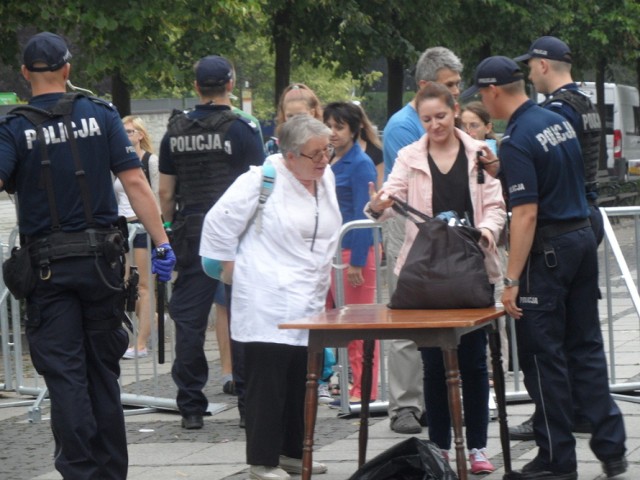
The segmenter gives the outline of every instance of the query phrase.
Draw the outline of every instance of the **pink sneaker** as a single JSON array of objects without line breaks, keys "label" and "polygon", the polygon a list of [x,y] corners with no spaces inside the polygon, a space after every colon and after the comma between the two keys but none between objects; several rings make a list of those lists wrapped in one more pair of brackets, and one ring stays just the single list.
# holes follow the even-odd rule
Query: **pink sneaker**
[{"label": "pink sneaker", "polygon": [[493,472],[495,468],[488,459],[486,455],[486,448],[478,449],[473,448],[469,453],[469,459],[471,466],[471,474],[484,474]]},{"label": "pink sneaker", "polygon": [[450,458],[449,455],[449,451],[447,450],[441,449],[441,453],[443,458],[446,462],[449,462]]}]

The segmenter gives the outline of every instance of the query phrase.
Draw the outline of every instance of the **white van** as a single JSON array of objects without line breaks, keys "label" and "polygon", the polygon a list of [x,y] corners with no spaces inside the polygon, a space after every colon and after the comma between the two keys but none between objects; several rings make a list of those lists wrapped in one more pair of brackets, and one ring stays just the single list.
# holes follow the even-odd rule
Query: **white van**
[{"label": "white van", "polygon": [[[607,168],[612,175],[624,178],[629,174],[640,175],[640,107],[638,91],[636,87],[611,83],[605,83],[605,107],[606,117],[604,123],[606,130],[607,152]],[[596,105],[596,82],[578,82],[580,89],[591,95],[592,102]],[[538,103],[544,101],[544,95],[538,94]]]}]

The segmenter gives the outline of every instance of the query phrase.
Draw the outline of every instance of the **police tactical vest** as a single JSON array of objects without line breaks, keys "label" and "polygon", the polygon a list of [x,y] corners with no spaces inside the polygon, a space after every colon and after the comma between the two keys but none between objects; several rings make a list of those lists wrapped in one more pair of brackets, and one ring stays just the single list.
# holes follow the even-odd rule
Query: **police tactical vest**
[{"label": "police tactical vest", "polygon": [[183,112],[175,115],[169,120],[168,131],[170,151],[176,169],[178,185],[180,211],[187,206],[206,204],[209,208],[219,199],[232,181],[231,174],[230,156],[232,152],[230,143],[225,140],[227,129],[240,117],[229,110],[213,111],[207,117],[196,119],[190,118]]},{"label": "police tactical vest", "polygon": [[587,95],[580,91],[562,89],[559,93],[546,99],[541,106],[545,106],[555,101],[567,102],[580,116],[582,120],[582,133],[579,138],[580,144],[582,150],[585,175],[585,184],[587,193],[597,190],[597,178],[600,143],[601,123],[599,115],[595,107]]}]

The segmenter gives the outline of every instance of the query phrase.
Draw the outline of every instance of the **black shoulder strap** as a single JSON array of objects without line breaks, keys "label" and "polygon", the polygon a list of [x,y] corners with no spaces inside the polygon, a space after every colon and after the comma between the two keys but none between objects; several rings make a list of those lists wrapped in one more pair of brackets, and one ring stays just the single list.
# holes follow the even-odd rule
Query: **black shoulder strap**
[{"label": "black shoulder strap", "polygon": [[86,223],[91,227],[96,226],[92,214],[90,193],[86,179],[86,175],[79,155],[76,138],[73,134],[73,130],[71,122],[71,116],[75,100],[86,95],[76,92],[64,94],[54,106],[51,111],[41,109],[28,105],[19,106],[11,110],[10,113],[25,116],[36,128],[36,133],[41,153],[41,166],[49,203],[52,222],[52,230],[60,230],[60,225],[56,205],[52,179],[50,170],[51,166],[45,141],[43,123],[54,118],[62,116],[66,130],[76,170],[75,174],[78,181],[83,201],[83,206]]},{"label": "black shoulder strap", "polygon": [[148,181],[150,185],[151,183],[149,165],[149,160],[151,156],[151,152],[145,151],[141,160],[143,170]]},{"label": "black shoulder strap", "polygon": [[394,210],[407,218],[415,223],[416,222],[415,218],[412,218],[411,215],[420,219],[424,221],[428,221],[433,219],[420,211],[411,206],[406,202],[392,195],[390,197],[395,203],[391,206]]}]

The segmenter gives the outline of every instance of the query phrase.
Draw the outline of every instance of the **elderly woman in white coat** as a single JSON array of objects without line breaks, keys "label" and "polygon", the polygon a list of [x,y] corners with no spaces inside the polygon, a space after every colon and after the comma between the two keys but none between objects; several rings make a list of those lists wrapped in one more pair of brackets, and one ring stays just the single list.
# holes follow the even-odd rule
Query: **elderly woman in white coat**
[{"label": "elderly woman in white coat", "polygon": [[[204,222],[200,250],[201,257],[222,260],[222,280],[233,284],[231,307],[231,334],[233,339],[245,344],[247,461],[252,479],[289,479],[289,473],[300,473],[304,430],[304,405],[307,359],[308,332],[300,330],[278,330],[278,324],[318,313],[323,310],[330,283],[331,262],[336,250],[341,221],[333,173],[328,166],[333,149],[329,143],[330,130],[319,121],[307,115],[297,115],[282,125],[279,140],[281,152],[266,159],[276,168],[275,183],[262,211],[257,210],[263,177],[262,168],[256,167],[240,176],[208,213]],[[313,473],[324,473],[327,466],[314,462]]]}]

